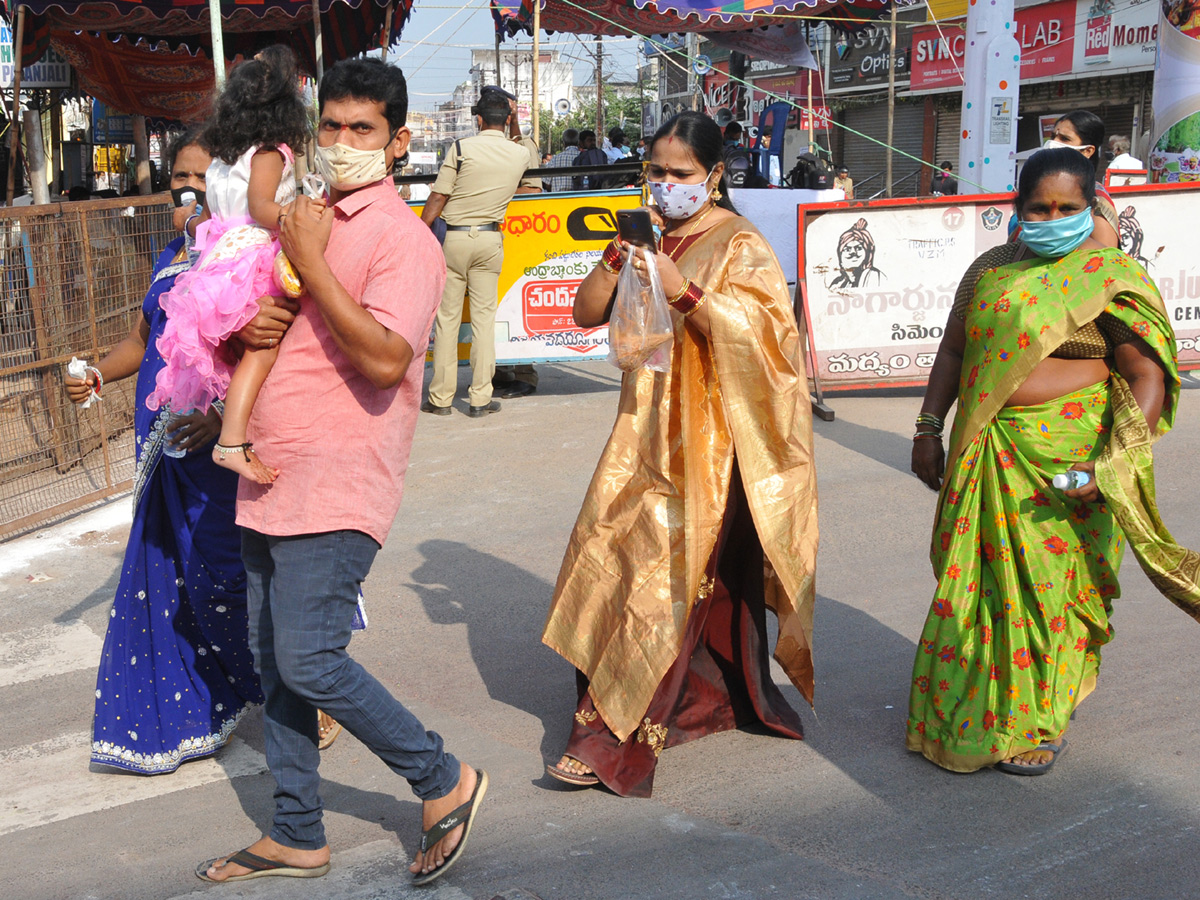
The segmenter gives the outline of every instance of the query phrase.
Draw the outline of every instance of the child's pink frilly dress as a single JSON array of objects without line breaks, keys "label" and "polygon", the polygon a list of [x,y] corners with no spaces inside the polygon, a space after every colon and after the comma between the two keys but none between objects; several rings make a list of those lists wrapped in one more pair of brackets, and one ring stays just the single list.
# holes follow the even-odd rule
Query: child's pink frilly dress
[{"label": "child's pink frilly dress", "polygon": [[[280,248],[276,232],[258,225],[249,215],[248,194],[251,160],[260,147],[252,147],[233,164],[214,159],[206,174],[206,198],[212,218],[197,228],[196,248],[202,254],[194,267],[178,276],[172,289],[161,298],[161,306],[168,319],[156,345],[166,364],[157,374],[156,387],[145,402],[151,410],[166,405],[174,412],[207,411],[213,401],[224,397],[238,359],[223,346],[227,339],[251,321],[260,309],[256,299],[265,295],[282,296],[272,277],[274,259]],[[296,194],[292,150],[282,145],[278,148],[284,158],[284,172],[274,200],[282,205],[291,202]]]}]

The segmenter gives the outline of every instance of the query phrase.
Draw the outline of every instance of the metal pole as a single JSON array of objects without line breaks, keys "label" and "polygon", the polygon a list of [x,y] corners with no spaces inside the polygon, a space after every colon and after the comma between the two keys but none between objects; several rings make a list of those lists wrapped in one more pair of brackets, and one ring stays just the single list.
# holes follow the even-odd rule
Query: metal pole
[{"label": "metal pole", "polygon": [[393,21],[394,8],[394,4],[389,4],[386,12],[384,28],[382,53],[381,54],[381,61],[386,62],[388,53],[390,46],[390,40]]},{"label": "metal pole", "polygon": [[501,72],[501,54],[500,45],[501,43],[498,31],[495,35],[495,54],[496,76],[496,82],[497,86],[503,88]]},{"label": "metal pole", "polygon": [[14,196],[17,159],[20,145],[19,140],[20,114],[20,90],[22,74],[22,48],[26,7],[22,5],[18,7],[16,28],[13,40],[14,73],[13,88],[13,103],[9,129],[7,186],[6,193],[6,205],[11,206]]},{"label": "metal pole", "polygon": [[809,143],[808,151],[813,152],[815,147],[814,132],[813,86],[813,74],[812,69],[808,70],[807,93],[807,103],[809,123],[808,131]]},{"label": "metal pole", "polygon": [[602,35],[596,35],[595,41],[597,46],[596,61],[596,90],[597,102],[596,119],[597,145],[601,144],[603,135],[604,125],[603,80],[603,50]]},{"label": "metal pole", "polygon": [[540,14],[541,0],[533,0],[533,34],[531,88],[532,104],[531,127],[533,138],[536,143],[540,139],[539,100],[540,29]]},{"label": "metal pole", "polygon": [[44,205],[50,202],[47,173],[47,160],[45,152],[40,113],[36,109],[23,112],[23,121],[27,151],[27,158],[30,180],[30,189],[34,205]]},{"label": "metal pole", "polygon": [[319,0],[312,0],[312,5],[314,32],[314,42],[316,73],[318,85],[323,77],[323,39],[320,12]]},{"label": "metal pole", "polygon": [[894,130],[896,43],[897,21],[896,4],[892,3],[891,7],[890,30],[888,83],[888,114],[886,160],[886,196],[890,198],[893,194],[892,186],[893,168],[893,134]]},{"label": "metal pole", "polygon": [[215,85],[217,91],[222,90],[225,84],[225,59],[223,45],[223,36],[220,5],[220,0],[209,0],[210,28]]},{"label": "metal pole", "polygon": [[51,170],[52,186],[57,190],[61,191],[62,185],[62,91],[55,91],[52,95],[51,120]]}]

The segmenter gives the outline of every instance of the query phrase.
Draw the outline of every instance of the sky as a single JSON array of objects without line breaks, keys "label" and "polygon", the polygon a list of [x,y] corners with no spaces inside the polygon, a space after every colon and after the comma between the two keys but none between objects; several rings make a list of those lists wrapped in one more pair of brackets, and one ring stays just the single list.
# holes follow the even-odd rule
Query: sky
[{"label": "sky", "polygon": [[[487,0],[468,0],[464,4],[450,0],[415,0],[412,14],[403,31],[400,41],[390,49],[388,61],[401,65],[408,79],[410,107],[415,110],[431,110],[439,103],[450,99],[455,86],[469,79],[471,49],[494,49],[494,27]],[[567,59],[575,64],[575,83],[581,84],[591,82],[594,64],[591,51],[594,40],[591,36],[577,36],[566,34],[542,34],[543,50],[557,49]],[[638,42],[632,39],[605,38],[605,79],[632,81],[636,76]],[[522,33],[517,39],[509,38],[501,45],[506,49],[518,47],[529,52],[533,39]]]}]

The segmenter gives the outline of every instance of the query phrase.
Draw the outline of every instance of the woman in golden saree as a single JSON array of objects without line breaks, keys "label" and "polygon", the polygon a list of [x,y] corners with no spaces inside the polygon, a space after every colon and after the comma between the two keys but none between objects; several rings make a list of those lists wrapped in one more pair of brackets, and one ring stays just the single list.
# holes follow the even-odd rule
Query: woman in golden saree
[{"label": "woman in golden saree", "polygon": [[[542,640],[576,666],[579,701],[565,755],[547,768],[552,777],[577,785],[602,783],[623,796],[650,796],[657,757],[665,747],[757,721],[779,735],[801,738],[801,722],[770,677],[765,615],[768,608],[779,618],[776,658],[806,699],[812,696],[811,627],[817,534],[811,420],[801,343],[784,275],[764,237],[720,196],[724,168],[721,131],[709,117],[688,111],[667,122],[653,138],[646,175],[657,205],[651,209],[664,234],[655,260],[665,293],[676,310],[670,371],[639,369],[624,376],[616,424],[595,472],[563,562]],[[578,290],[573,314],[580,327],[598,327],[609,320],[619,267],[630,251],[616,240]]]},{"label": "woman in golden saree", "polygon": [[[1016,204],[1023,242],[989,250],[970,271],[982,272],[975,283],[961,288],[937,355],[914,438],[912,470],[940,495],[930,554],[939,585],[918,646],[910,693],[906,746],[945,768],[966,773],[989,765],[1014,774],[1043,774],[1067,747],[1064,732],[1076,705],[1095,688],[1102,647],[1111,639],[1112,601],[1120,594],[1116,576],[1126,540],[1160,591],[1200,619],[1199,557],[1176,546],[1156,515],[1150,445],[1172,426],[1179,388],[1173,331],[1160,296],[1141,266],[1119,250],[1102,246],[1093,236],[1094,173],[1090,162],[1073,149],[1048,149],[1033,155],[1023,170]],[[1055,489],[1051,478],[1067,469],[1088,474],[1089,482],[1072,490]],[[948,458],[941,447],[942,418],[957,404]]]}]

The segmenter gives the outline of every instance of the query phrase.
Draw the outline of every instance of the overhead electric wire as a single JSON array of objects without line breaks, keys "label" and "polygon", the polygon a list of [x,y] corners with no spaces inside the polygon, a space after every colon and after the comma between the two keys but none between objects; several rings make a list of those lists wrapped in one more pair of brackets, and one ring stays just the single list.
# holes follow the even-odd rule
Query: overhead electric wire
[{"label": "overhead electric wire", "polygon": [[[866,140],[916,162],[920,165],[937,170],[938,166],[899,148],[859,131],[829,117],[824,120],[848,133]],[[729,81],[740,84],[748,89],[754,89],[775,100],[801,111],[809,108],[788,98],[761,87],[755,87],[751,82],[728,73],[722,72]],[[559,0],[564,4],[572,7],[590,17],[603,22],[634,36],[653,41],[648,35],[641,35],[624,25],[583,7],[570,0]],[[684,48],[663,48],[668,51],[661,54],[667,60],[685,73],[689,71],[687,66],[672,58],[673,55],[681,55],[691,65],[699,61],[699,57],[690,56]],[[984,186],[959,174],[958,180],[986,192]]]}]

